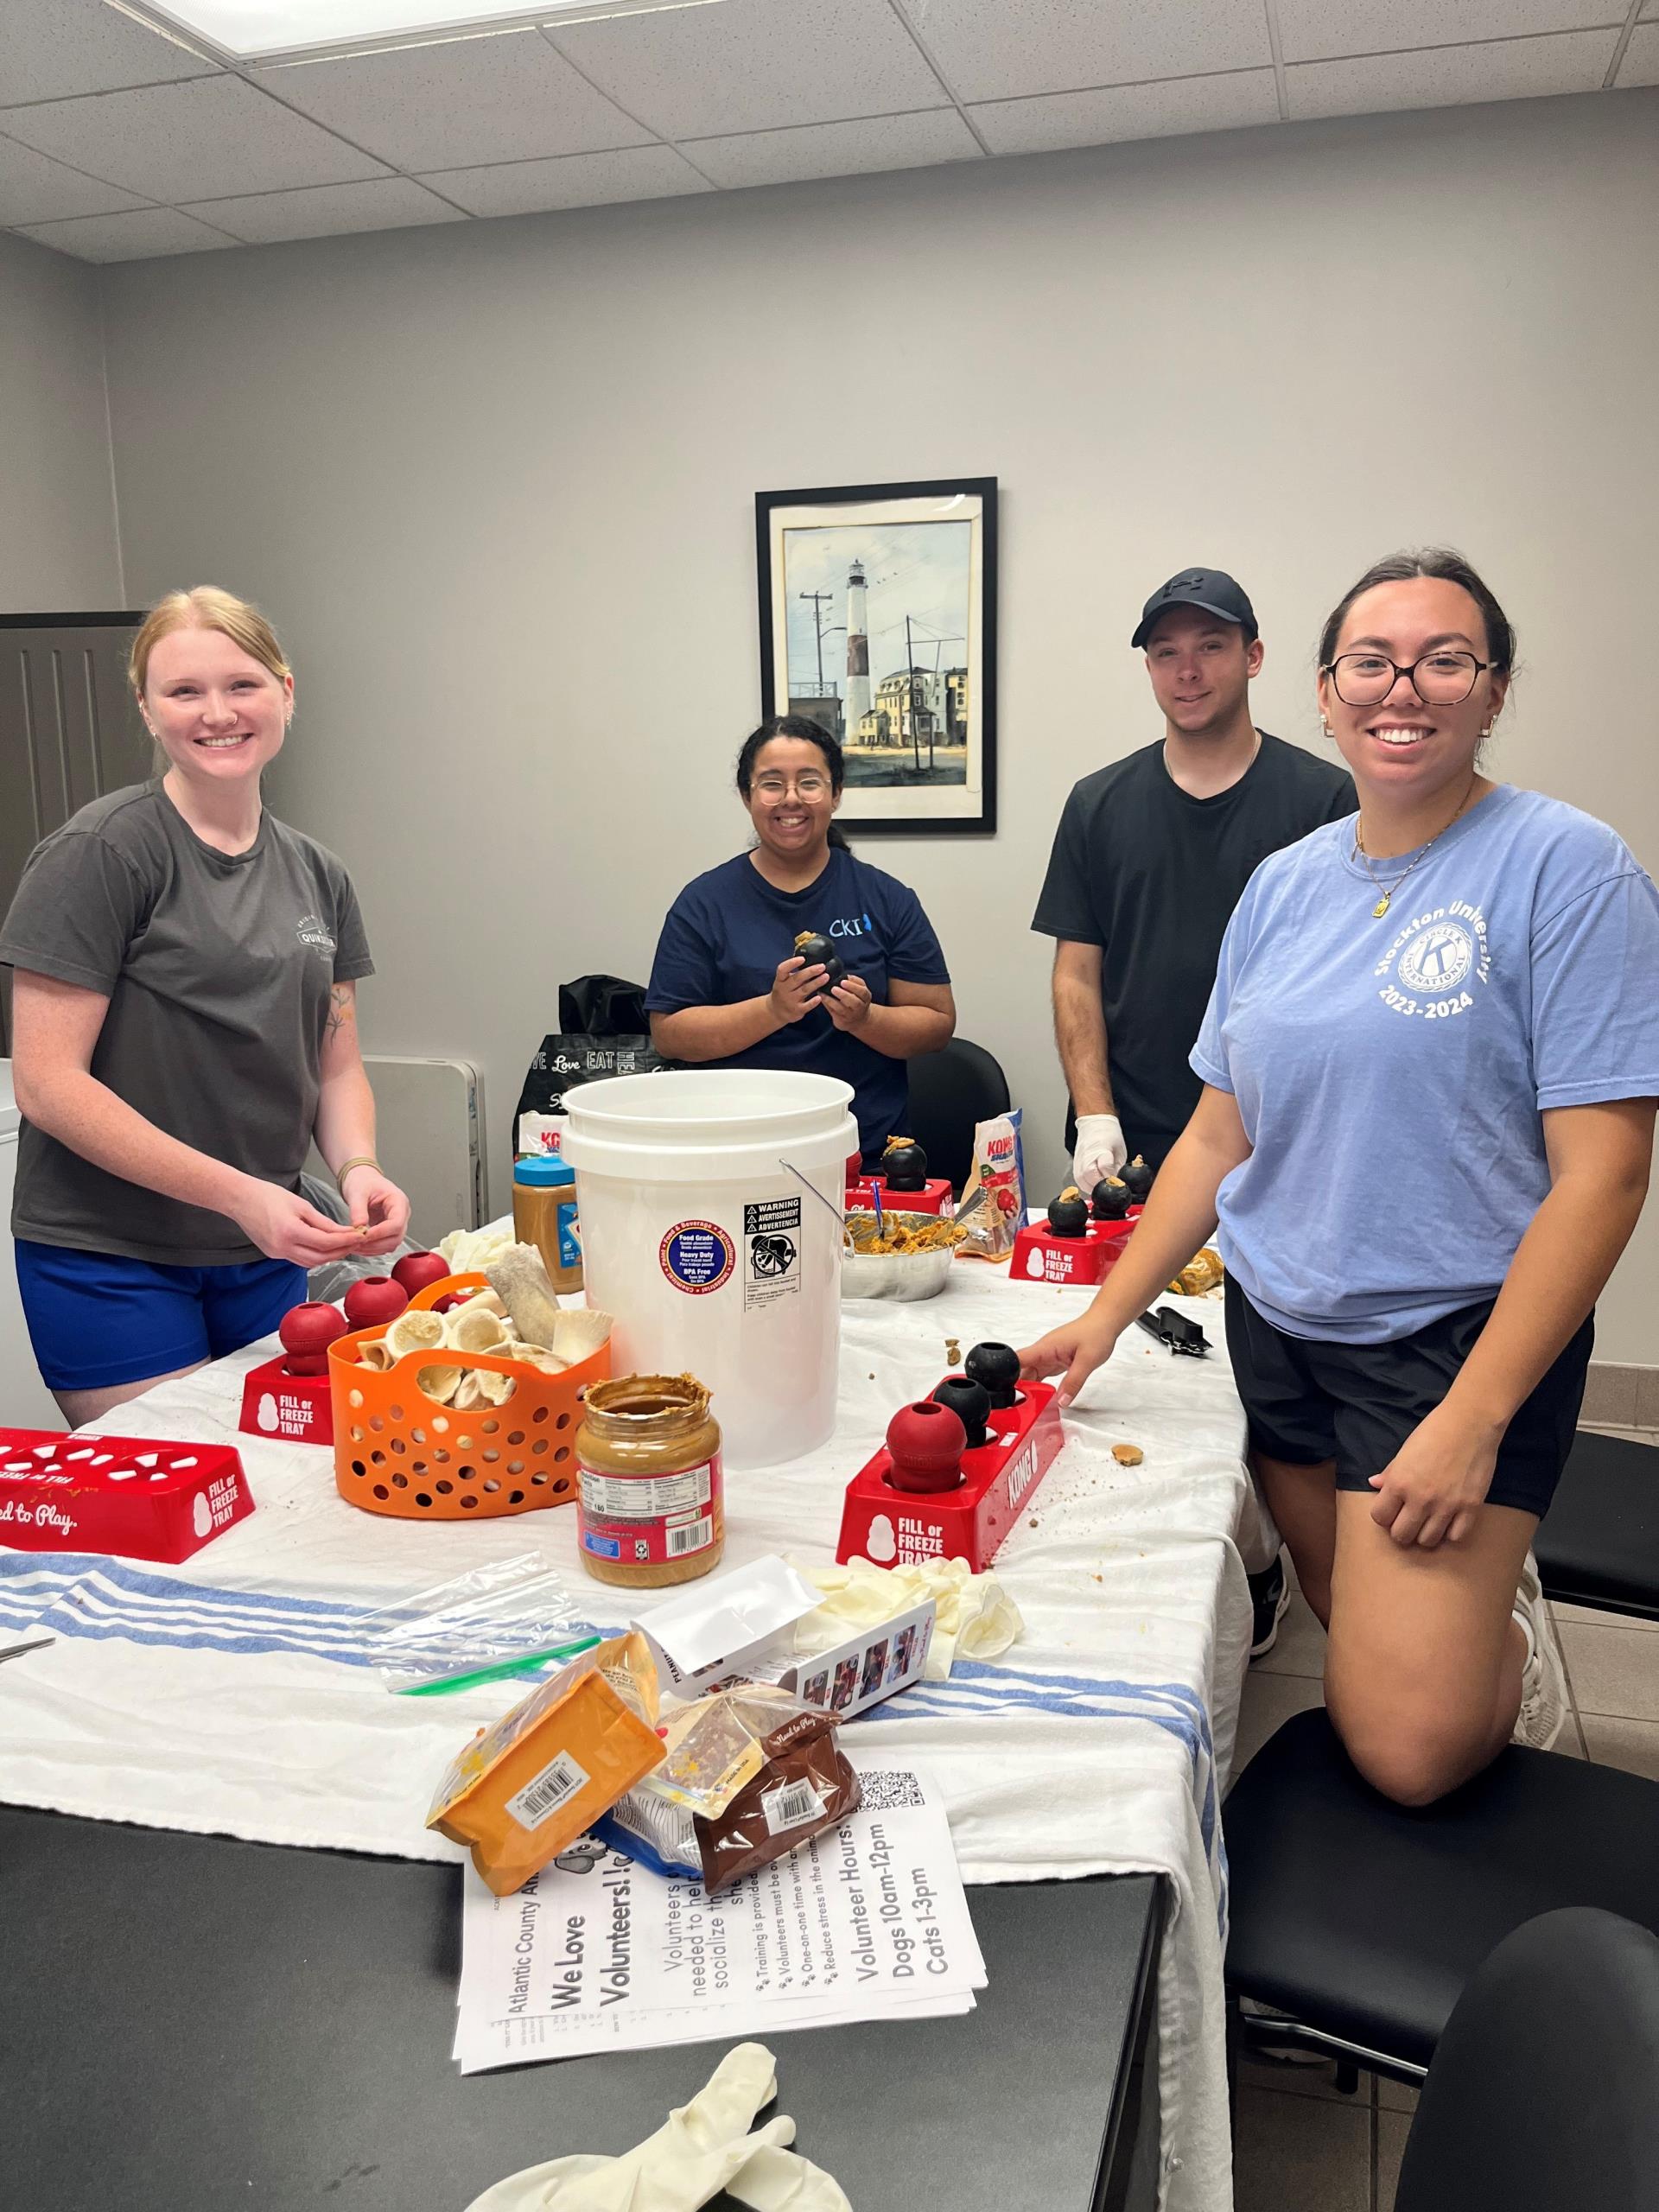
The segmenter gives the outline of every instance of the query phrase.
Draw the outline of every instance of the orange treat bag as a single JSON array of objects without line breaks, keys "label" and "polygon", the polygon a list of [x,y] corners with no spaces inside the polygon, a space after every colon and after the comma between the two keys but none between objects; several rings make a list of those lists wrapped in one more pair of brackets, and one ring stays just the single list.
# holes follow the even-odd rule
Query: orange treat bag
[{"label": "orange treat bag", "polygon": [[575,1839],[663,1758],[665,1746],[656,1732],[658,1692],[656,1671],[643,1637],[636,1630],[582,1653],[470,1742],[450,1764],[435,1796],[426,1825],[470,1847],[474,1867],[495,1895],[510,1895]]}]

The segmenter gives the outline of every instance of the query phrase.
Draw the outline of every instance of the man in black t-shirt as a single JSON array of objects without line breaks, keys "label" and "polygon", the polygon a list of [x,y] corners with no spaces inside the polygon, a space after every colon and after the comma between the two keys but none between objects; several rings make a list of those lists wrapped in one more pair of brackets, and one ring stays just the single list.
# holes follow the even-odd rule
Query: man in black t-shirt
[{"label": "man in black t-shirt", "polygon": [[1225,573],[1193,568],[1172,577],[1147,603],[1130,644],[1144,650],[1154,696],[1165,717],[1165,738],[1081,779],[1065,807],[1033,927],[1058,939],[1052,980],[1055,1029],[1071,1096],[1065,1140],[1084,1193],[1138,1154],[1159,1166],[1196,1106],[1201,1086],[1188,1064],[1214,979],[1223,932],[1246,881],[1263,857],[1357,808],[1347,772],[1253,726],[1248,690],[1264,658],[1251,602]]}]

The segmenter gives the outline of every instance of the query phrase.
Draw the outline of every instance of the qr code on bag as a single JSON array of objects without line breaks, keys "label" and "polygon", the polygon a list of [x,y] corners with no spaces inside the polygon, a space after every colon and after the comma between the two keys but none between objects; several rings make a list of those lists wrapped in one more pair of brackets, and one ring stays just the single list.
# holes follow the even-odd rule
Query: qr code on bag
[{"label": "qr code on bag", "polygon": [[906,1770],[863,1770],[860,1775],[862,1808],[867,1811],[923,1807],[926,1802],[914,1774]]}]

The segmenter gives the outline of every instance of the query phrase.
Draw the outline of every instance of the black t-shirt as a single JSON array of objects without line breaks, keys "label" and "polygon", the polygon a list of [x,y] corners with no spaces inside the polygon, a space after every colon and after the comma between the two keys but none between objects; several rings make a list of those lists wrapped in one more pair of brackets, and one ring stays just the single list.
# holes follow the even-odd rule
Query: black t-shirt
[{"label": "black t-shirt", "polygon": [[1097,771],[1075,785],[1063,813],[1032,928],[1041,934],[1102,947],[1102,992],[1113,1095],[1130,1149],[1161,1158],[1196,1106],[1201,1086],[1187,1062],[1210,996],[1224,929],[1247,880],[1265,856],[1357,810],[1357,795],[1348,773],[1263,732],[1256,758],[1236,784],[1211,798],[1195,798],[1172,779],[1160,741]]}]

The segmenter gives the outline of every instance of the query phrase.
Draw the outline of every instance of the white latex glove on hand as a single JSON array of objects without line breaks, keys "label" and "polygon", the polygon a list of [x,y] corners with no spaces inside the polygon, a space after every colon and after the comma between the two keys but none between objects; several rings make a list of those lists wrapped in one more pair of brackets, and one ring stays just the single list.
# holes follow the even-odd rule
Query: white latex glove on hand
[{"label": "white latex glove on hand", "polygon": [[1086,1199],[1100,1180],[1118,1177],[1128,1158],[1126,1144],[1118,1118],[1112,1115],[1090,1115],[1078,1117],[1072,1166],[1074,1184]]},{"label": "white latex glove on hand", "polygon": [[[830,2177],[786,2150],[795,2133],[793,2120],[780,2115],[751,2134],[753,2117],[777,2092],[772,2055],[756,2044],[745,2044],[728,2053],[704,2088],[643,2144],[617,2159],[583,2154],[556,2159],[506,2177],[474,2200],[467,2212],[696,2212],[722,2190],[770,2212],[851,2212],[844,2196]],[[755,2195],[747,2195],[747,2177],[753,2168]]]}]

